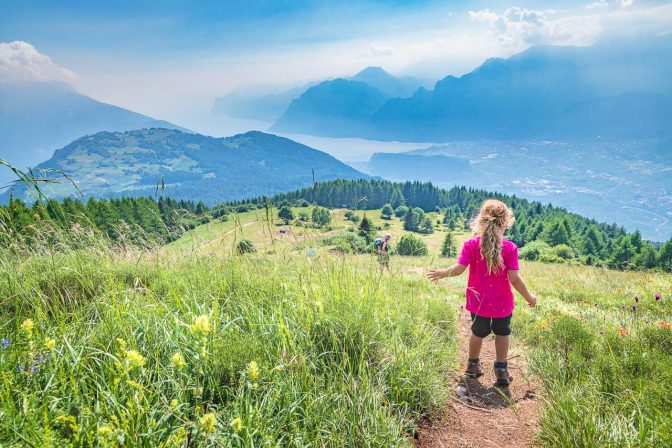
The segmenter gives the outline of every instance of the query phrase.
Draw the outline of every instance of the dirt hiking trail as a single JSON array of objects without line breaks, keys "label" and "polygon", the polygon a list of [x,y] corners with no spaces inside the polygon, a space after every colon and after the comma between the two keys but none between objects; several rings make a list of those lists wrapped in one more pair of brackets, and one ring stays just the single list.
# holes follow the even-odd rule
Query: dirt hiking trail
[{"label": "dirt hiking trail", "polygon": [[495,356],[494,340],[491,334],[484,342],[480,358],[485,374],[477,379],[467,379],[462,375],[466,367],[471,320],[468,312],[463,311],[459,317],[457,332],[460,340],[459,356],[461,368],[450,377],[452,392],[442,415],[432,420],[421,421],[418,426],[415,448],[449,448],[529,447],[533,445],[540,406],[540,401],[536,394],[538,384],[528,377],[525,357],[517,350],[517,339],[513,336],[509,358],[509,372],[514,378],[508,390],[495,387],[495,378],[493,367]]}]

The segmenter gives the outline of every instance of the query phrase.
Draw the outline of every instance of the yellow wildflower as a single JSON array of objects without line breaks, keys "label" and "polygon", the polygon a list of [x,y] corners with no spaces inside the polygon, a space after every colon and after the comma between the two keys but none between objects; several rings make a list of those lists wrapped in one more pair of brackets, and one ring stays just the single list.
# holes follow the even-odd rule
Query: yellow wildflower
[{"label": "yellow wildflower", "polygon": [[207,413],[202,416],[199,421],[199,429],[203,432],[207,432],[205,433],[211,432],[215,430],[215,426],[217,421],[214,413]]},{"label": "yellow wildflower", "polygon": [[204,314],[196,318],[194,323],[190,326],[192,333],[203,336],[207,335],[211,331],[211,327],[208,315]]},{"label": "yellow wildflower", "polygon": [[171,409],[175,409],[177,408],[179,404],[178,400],[174,399],[172,399],[170,403],[170,405]]},{"label": "yellow wildflower", "polygon": [[142,390],[143,386],[137,382],[132,380],[127,380],[126,383],[129,386],[136,389],[141,390]]},{"label": "yellow wildflower", "polygon": [[47,338],[49,337],[45,338],[45,346],[47,349],[52,351],[55,350],[56,342],[54,338]]},{"label": "yellow wildflower", "polygon": [[247,369],[247,373],[249,377],[252,381],[256,381],[259,377],[259,373],[260,374],[258,365],[255,361],[251,361],[248,365]]},{"label": "yellow wildflower", "polygon": [[174,367],[178,369],[183,369],[186,367],[186,363],[184,360],[183,356],[178,352],[177,352],[171,357],[171,362]]},{"label": "yellow wildflower", "polygon": [[236,433],[240,432],[241,431],[243,426],[242,421],[243,420],[239,417],[235,417],[230,423],[230,425]]},{"label": "yellow wildflower", "polygon": [[128,363],[130,367],[140,367],[144,366],[145,362],[145,358],[138,352],[134,350],[129,350],[126,354],[126,358]]},{"label": "yellow wildflower", "polygon": [[34,324],[32,319],[25,319],[22,323],[20,327],[21,329],[25,334],[28,339],[32,339],[33,327],[34,329]]},{"label": "yellow wildflower", "polygon": [[109,425],[103,425],[98,428],[97,432],[98,436],[102,438],[106,438],[110,436],[114,431],[114,429]]}]

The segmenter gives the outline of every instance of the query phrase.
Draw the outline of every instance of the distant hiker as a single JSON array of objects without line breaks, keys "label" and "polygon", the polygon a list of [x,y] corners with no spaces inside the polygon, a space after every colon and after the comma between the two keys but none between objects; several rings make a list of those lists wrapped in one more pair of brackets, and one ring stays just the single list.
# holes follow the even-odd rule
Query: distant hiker
[{"label": "distant hiker", "polygon": [[390,261],[389,252],[389,241],[391,237],[390,234],[385,234],[383,238],[376,238],[374,241],[374,247],[381,267],[389,271],[389,259]]},{"label": "distant hiker", "polygon": [[511,210],[501,201],[491,199],[484,202],[479,213],[470,225],[476,235],[465,242],[456,264],[446,269],[429,269],[427,276],[434,284],[442,278],[461,275],[469,266],[468,286],[466,290],[466,309],[471,312],[472,326],[472,333],[469,343],[469,358],[465,375],[472,378],[480,377],[483,373],[479,357],[484,338],[493,332],[495,336],[496,359],[494,365],[498,386],[507,387],[513,378],[508,374],[508,357],[510,326],[514,304],[513,286],[525,299],[530,307],[535,307],[538,298],[530,293],[519,273],[518,248],[514,243],[503,238],[504,231],[513,224],[515,219]]}]

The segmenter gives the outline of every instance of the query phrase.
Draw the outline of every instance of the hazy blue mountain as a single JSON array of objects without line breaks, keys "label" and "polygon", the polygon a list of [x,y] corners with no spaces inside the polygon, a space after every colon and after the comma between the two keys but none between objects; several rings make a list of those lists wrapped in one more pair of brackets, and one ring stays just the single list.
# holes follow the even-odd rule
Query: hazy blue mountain
[{"label": "hazy blue mountain", "polygon": [[292,101],[288,109],[277,121],[270,131],[310,134],[337,137],[348,136],[360,132],[366,132],[370,116],[381,108],[388,98],[384,93],[366,83],[338,78],[331,81],[326,81],[310,88],[298,98]]},{"label": "hazy blue mountain", "polygon": [[[25,83],[0,83],[0,157],[20,167],[33,166],[50,158],[54,150],[84,135],[88,135],[101,131],[119,131],[155,127],[182,129],[166,121],[159,120],[118,107],[100,102],[79,93],[66,84],[41,82],[27,82]],[[11,174],[7,170],[0,169],[0,184],[7,180]]]},{"label": "hazy blue mountain", "polygon": [[[449,76],[438,82],[433,91],[420,90],[412,98],[391,100],[373,116],[372,134],[377,138],[416,141],[444,141],[454,139],[495,138],[499,139],[552,136],[564,138],[575,138],[596,133],[586,127],[595,123],[603,129],[619,127],[623,116],[631,114],[633,105],[645,112],[647,118],[631,122],[627,128],[621,128],[616,138],[669,135],[669,129],[648,125],[646,121],[666,112],[672,87],[672,35],[657,38],[601,43],[588,47],[562,47],[544,46],[534,47],[508,59],[491,58],[472,72],[459,78]],[[599,123],[594,119],[578,127],[566,128],[560,124],[572,122],[572,112],[590,113],[590,106],[602,105]],[[656,101],[645,92],[660,95]],[[637,100],[643,100],[645,104],[637,105]],[[582,124],[577,120],[573,120],[573,124]]]},{"label": "hazy blue mountain", "polygon": [[214,103],[213,110],[215,114],[228,116],[237,118],[273,122],[279,118],[287,109],[293,99],[297,98],[313,84],[308,85],[282,90],[276,93],[256,93],[248,89],[244,90],[236,90],[222,97],[216,98]]},{"label": "hazy blue mountain", "polygon": [[349,79],[355,81],[364,82],[371,86],[376,88],[390,98],[401,97],[409,97],[421,87],[428,87],[433,84],[431,80],[407,76],[408,77],[396,77],[390,74],[380,67],[368,67]]},{"label": "hazy blue mountain", "polygon": [[[461,77],[448,76],[436,83],[432,91],[421,86],[411,97],[403,98],[387,94],[388,99],[377,111],[371,111],[376,101],[366,102],[366,113],[361,113],[345,108],[335,115],[331,104],[338,99],[324,95],[306,105],[298,102],[276,123],[277,129],[289,132],[300,132],[323,136],[372,138],[378,140],[419,141],[440,141],[483,139],[560,138],[579,138],[596,135],[613,139],[672,136],[672,126],[663,126],[660,118],[665,116],[672,93],[672,35],[658,37],[634,38],[601,41],[592,46],[578,47],[536,46],[507,59],[491,58],[471,72]],[[375,85],[374,79],[390,81],[382,70],[371,68],[359,74],[371,85]],[[352,93],[334,89],[330,92],[336,97]],[[376,87],[384,93],[387,88],[382,81]],[[621,125],[624,117],[632,117],[625,127]],[[353,102],[350,98],[339,100]]]},{"label": "hazy blue mountain", "polygon": [[[533,200],[552,203],[600,221],[615,222],[632,231],[639,229],[647,239],[666,241],[672,234],[672,138],[612,141],[597,138],[567,141],[535,140],[498,140],[457,141],[405,153],[393,154],[375,154],[363,169],[370,174],[393,180],[428,180],[442,187],[459,185],[514,194]],[[621,96],[609,98],[604,105],[587,105],[588,116],[577,113],[575,120],[593,120],[593,108],[598,110],[614,101],[624,101]],[[628,126],[628,120],[637,118],[635,110],[632,115],[624,117],[622,126]]]},{"label": "hazy blue mountain", "polygon": [[[103,132],[81,138],[56,151],[51,159],[36,168],[63,171],[75,180],[79,189],[87,196],[105,197],[154,195],[158,182],[166,186],[161,194],[180,199],[202,200],[211,204],[221,201],[276,193],[312,185],[314,171],[316,182],[340,178],[350,179],[368,177],[329,155],[288,139],[256,131],[225,138],[218,138],[166,129],[146,129],[126,132]],[[63,197],[75,194],[74,187],[65,181],[47,188],[52,197]],[[18,197],[26,197],[25,189],[13,192]]]},{"label": "hazy blue mountain", "polygon": [[[318,84],[316,81],[302,86],[287,88],[272,88],[262,86],[236,90],[226,95],[215,99],[213,109],[214,113],[236,118],[275,122],[288,108],[293,100],[298,98],[308,89]],[[389,98],[410,96],[421,86],[429,87],[434,83],[427,79],[407,76],[403,77],[395,77],[379,67],[368,67],[346,80],[364,82],[384,93]]]}]

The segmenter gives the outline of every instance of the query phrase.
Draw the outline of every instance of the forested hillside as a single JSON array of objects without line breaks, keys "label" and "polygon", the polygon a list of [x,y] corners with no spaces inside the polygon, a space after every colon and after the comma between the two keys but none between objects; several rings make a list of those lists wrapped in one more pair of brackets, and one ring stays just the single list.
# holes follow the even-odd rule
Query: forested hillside
[{"label": "forested hillside", "polygon": [[452,230],[468,229],[469,222],[486,198],[497,198],[512,206],[516,216],[516,222],[506,235],[521,248],[521,257],[528,260],[556,263],[575,263],[604,266],[616,269],[661,269],[672,272],[672,238],[664,243],[645,241],[639,232],[629,233],[616,224],[606,224],[571,213],[561,208],[511,196],[463,187],[455,187],[449,190],[438,188],[430,183],[412,182],[400,183],[378,180],[337,180],[318,184],[313,187],[277,195],[271,198],[263,197],[226,203],[209,209],[201,202],[179,201],[166,198],[127,198],[107,200],[91,199],[85,203],[75,200],[37,202],[30,207],[15,198],[8,206],[0,207],[0,223],[5,229],[5,243],[18,240],[32,241],[39,233],[39,224],[46,220],[64,229],[75,224],[85,227],[98,229],[114,240],[128,232],[120,232],[120,226],[129,226],[142,232],[135,232],[139,240],[163,243],[173,240],[185,230],[212,219],[227,219],[227,215],[270,204],[279,207],[287,203],[306,206],[313,204],[331,208],[375,210],[390,206],[397,218],[410,222],[405,228],[412,231],[431,232],[433,223],[426,223],[424,212],[440,212],[442,223]]},{"label": "forested hillside", "polygon": [[[286,201],[292,203],[304,201],[330,207],[378,209],[389,203],[397,212],[397,216],[403,216],[405,206],[430,211],[442,210],[445,224],[467,227],[470,218],[475,214],[484,200],[488,198],[497,198],[509,204],[515,210],[516,222],[508,232],[508,237],[522,248],[520,255],[528,259],[555,262],[572,260],[591,265],[606,265],[612,268],[623,269],[639,268],[644,269],[660,268],[672,271],[672,239],[663,244],[645,241],[639,232],[629,233],[616,224],[603,223],[571,213],[564,209],[512,196],[463,187],[455,187],[448,190],[439,188],[429,183],[413,182],[399,183],[377,180],[364,180],[350,181],[338,180],[317,184],[313,187],[274,196],[271,201],[277,205]],[[262,197],[255,202],[264,202]]]}]

